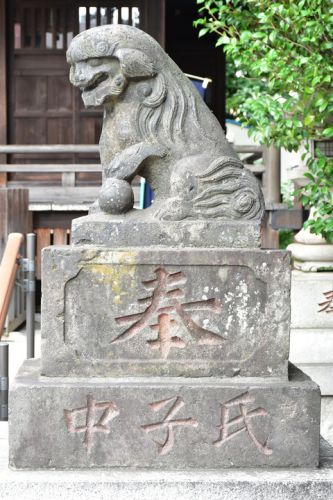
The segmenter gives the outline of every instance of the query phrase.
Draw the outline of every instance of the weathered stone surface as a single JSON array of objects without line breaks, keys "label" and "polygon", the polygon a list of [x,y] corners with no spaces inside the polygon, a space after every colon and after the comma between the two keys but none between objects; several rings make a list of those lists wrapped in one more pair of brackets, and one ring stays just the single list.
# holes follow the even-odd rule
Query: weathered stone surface
[{"label": "weathered stone surface", "polygon": [[302,328],[333,329],[333,272],[306,273],[301,271],[293,270],[292,275],[291,302],[291,327],[295,329]]},{"label": "weathered stone surface", "polygon": [[333,443],[333,397],[321,397],[321,424],[320,428],[322,437],[329,442],[332,447]]},{"label": "weathered stone surface", "polygon": [[319,384],[323,395],[333,395],[333,272],[313,272],[309,273],[293,270],[291,286],[291,327],[290,350],[290,360],[311,377],[315,382]]},{"label": "weathered stone surface", "polygon": [[320,387],[322,395],[333,395],[333,329],[307,329],[291,329],[290,336],[290,361],[297,366],[314,380]]},{"label": "weathered stone surface", "polygon": [[290,369],[290,381],[251,378],[235,379],[200,378],[192,379],[149,377],[114,379],[89,379],[40,377],[38,359],[25,362],[12,388],[10,400],[10,465],[16,468],[67,468],[141,467],[173,469],[189,469],[193,468],[216,469],[223,467],[318,467],[319,451],[320,394],[318,386],[294,368]]},{"label": "weathered stone surface", "polygon": [[291,468],[226,469],[214,470],[193,469],[185,471],[175,470],[120,469],[106,470],[42,470],[38,471],[22,470],[18,472],[8,468],[8,451],[5,440],[0,450],[0,500],[34,500],[44,498],[55,500],[80,500],[88,498],[92,500],[153,500],[192,500],[196,498],[202,500],[326,500],[332,499],[333,483],[333,448],[322,438],[320,448],[320,468],[309,469]]},{"label": "weathered stone surface", "polygon": [[149,212],[152,208],[144,210],[136,210],[135,217],[121,216],[111,216],[99,213],[75,219],[72,223],[72,244],[77,245],[101,245],[112,248],[127,247],[143,247],[158,246],[162,247],[213,248],[225,247],[230,248],[256,248],[260,246],[260,221],[221,221],[217,220],[203,221],[193,221],[189,220],[176,222],[172,221],[161,221],[147,220],[145,212]]},{"label": "weathered stone surface", "polygon": [[288,253],[280,251],[242,250],[186,250],[126,249],[122,251],[103,250],[96,247],[48,247],[43,253],[42,354],[42,371],[44,375],[111,376],[160,375],[179,376],[249,376],[286,377],[289,343],[289,320],[290,316],[289,295],[290,278]]},{"label": "weathered stone surface", "polygon": [[85,106],[104,106],[103,130],[100,141],[101,159],[104,175],[104,186],[93,210],[115,215],[127,211],[130,219],[136,217],[130,194],[130,184],[136,173],[145,177],[153,188],[156,196],[153,207],[143,215],[149,221],[216,220],[224,221],[237,220],[261,220],[264,209],[264,201],[257,179],[243,165],[226,140],[222,128],[190,81],[153,38],[132,26],[118,25],[108,25],[94,28],[81,33],[73,39],[67,52],[67,61],[71,65],[70,76],[71,83],[80,88]]}]

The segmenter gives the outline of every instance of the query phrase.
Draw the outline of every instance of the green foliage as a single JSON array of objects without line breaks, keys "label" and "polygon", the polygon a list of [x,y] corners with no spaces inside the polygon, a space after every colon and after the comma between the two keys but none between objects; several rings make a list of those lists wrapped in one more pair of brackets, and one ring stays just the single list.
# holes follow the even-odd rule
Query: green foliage
[{"label": "green foliage", "polygon": [[292,243],[293,243],[294,236],[294,232],[291,230],[279,230],[279,248],[281,249],[285,249]]},{"label": "green foliage", "polygon": [[[250,133],[263,144],[274,144],[292,151],[298,149],[301,142],[312,139],[333,138],[333,94],[332,89],[333,67],[333,2],[329,0],[287,0],[276,2],[269,0],[198,0],[200,17],[194,24],[200,28],[199,36],[214,32],[218,36],[216,46],[221,46],[226,54],[228,65],[228,85],[227,106],[229,112],[250,128]],[[317,207],[318,221],[309,223],[311,231],[321,233],[329,240],[333,240],[332,199],[333,180],[331,162],[322,156],[317,159],[309,158],[309,183],[303,194],[303,203]]]},{"label": "green foliage", "polygon": [[[282,200],[284,204],[285,202],[290,209],[293,205],[293,192],[294,190],[291,181],[285,181],[281,186],[281,190]],[[286,249],[289,244],[293,243],[294,239],[294,231],[290,229],[281,229],[277,232],[279,232],[279,249]]]},{"label": "green foliage", "polygon": [[281,195],[283,203],[287,204],[288,208],[289,208],[293,207],[294,201],[294,189],[293,184],[291,180],[288,180],[281,184]]},{"label": "green foliage", "polygon": [[310,231],[316,234],[322,235],[328,242],[333,243],[333,158],[328,159],[317,148],[315,158],[309,155],[307,163],[308,171],[304,175],[309,181],[307,185],[301,190],[301,195],[300,200],[304,206],[311,206],[315,207],[315,215],[305,223],[305,227],[309,227]]}]

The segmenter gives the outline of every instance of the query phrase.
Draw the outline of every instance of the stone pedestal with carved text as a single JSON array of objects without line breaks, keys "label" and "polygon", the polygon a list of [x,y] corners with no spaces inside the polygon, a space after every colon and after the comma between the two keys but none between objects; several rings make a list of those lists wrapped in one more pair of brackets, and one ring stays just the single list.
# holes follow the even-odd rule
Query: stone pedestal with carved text
[{"label": "stone pedestal with carved text", "polygon": [[320,396],[317,385],[292,366],[289,381],[264,378],[218,378],[144,377],[104,378],[40,377],[39,361],[29,359],[23,366],[16,380],[11,408],[11,434],[10,464],[17,468],[55,468],[60,469],[122,467],[136,467],[158,469],[218,469],[222,467],[315,467],[318,462],[320,406]]},{"label": "stone pedestal with carved text", "polygon": [[43,265],[42,374],[48,376],[218,376],[287,377],[287,366],[289,350],[290,286],[289,253],[254,249],[203,249],[133,248],[114,250],[85,246],[72,248],[50,247],[43,252]]},{"label": "stone pedestal with carved text", "polygon": [[[93,28],[74,37],[67,52],[71,82],[81,89],[85,106],[104,105],[103,128],[100,143],[103,184],[89,215],[72,222],[72,246],[47,248],[43,251],[42,359],[26,361],[10,390],[10,465],[16,469],[142,468],[170,470],[189,469],[220,470],[224,467],[318,467],[319,454],[320,392],[318,386],[288,363],[290,315],[290,265],[288,252],[260,250],[260,228],[265,206],[259,183],[253,174],[246,169],[226,140],[222,128],[187,78],[152,37],[131,26],[110,25]],[[145,177],[155,192],[154,204],[146,210],[134,210],[131,183],[136,174]]]},{"label": "stone pedestal with carved text", "polygon": [[317,385],[293,368],[288,368],[290,310],[290,265],[288,252],[253,249],[189,249],[143,248],[108,249],[91,245],[69,247],[48,247],[43,253],[42,363],[29,361],[23,367],[11,391],[11,465],[16,468],[137,467],[181,469],[188,468],[317,466],[319,448],[320,395]]}]

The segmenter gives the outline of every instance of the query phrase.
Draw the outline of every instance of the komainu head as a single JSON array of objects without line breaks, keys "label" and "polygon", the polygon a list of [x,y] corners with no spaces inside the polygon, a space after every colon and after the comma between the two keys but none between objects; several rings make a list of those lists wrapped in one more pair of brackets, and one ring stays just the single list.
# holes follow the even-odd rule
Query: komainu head
[{"label": "komainu head", "polygon": [[[70,82],[81,89],[84,102],[86,106],[99,106],[123,93],[130,80],[149,79],[157,74],[152,60],[141,50],[136,48],[131,39],[125,36],[124,28],[110,25],[91,29],[80,34],[74,38],[67,52],[67,60],[71,67],[70,72]],[[133,28],[138,34],[142,32],[131,27],[128,34],[132,34]]]}]

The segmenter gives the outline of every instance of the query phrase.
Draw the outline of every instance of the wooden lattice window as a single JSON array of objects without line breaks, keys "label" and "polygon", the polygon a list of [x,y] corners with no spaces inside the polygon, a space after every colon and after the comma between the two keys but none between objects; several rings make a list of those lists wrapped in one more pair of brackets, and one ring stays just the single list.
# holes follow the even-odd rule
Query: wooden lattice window
[{"label": "wooden lattice window", "polygon": [[31,6],[27,3],[20,7],[14,9],[14,50],[28,49],[38,50],[42,49],[59,50],[66,50],[75,34],[89,28],[106,24],[128,24],[136,27],[140,27],[141,14],[142,10],[140,0],[130,5],[130,1],[116,2],[114,6],[87,5],[83,6],[71,4],[69,7],[65,5],[44,7],[36,6]]},{"label": "wooden lattice window", "polygon": [[115,7],[102,7],[91,6],[87,7],[79,7],[79,28],[80,32],[93,27],[106,24],[125,24],[139,27],[140,23],[140,8],[138,7],[119,6]]}]

